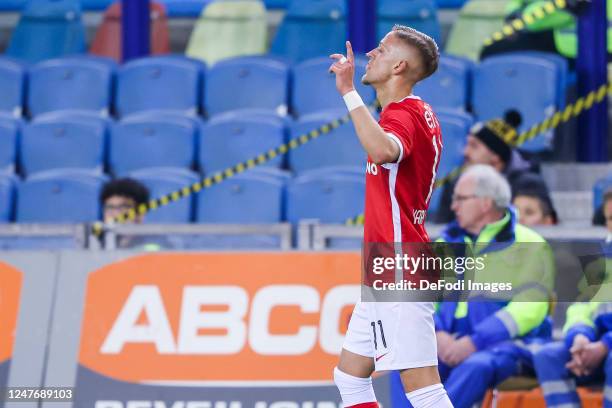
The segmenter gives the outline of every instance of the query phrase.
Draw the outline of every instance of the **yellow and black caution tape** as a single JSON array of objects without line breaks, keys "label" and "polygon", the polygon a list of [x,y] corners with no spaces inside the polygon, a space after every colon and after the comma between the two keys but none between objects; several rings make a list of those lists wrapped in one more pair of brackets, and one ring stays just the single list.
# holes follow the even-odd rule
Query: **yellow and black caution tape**
[{"label": "yellow and black caution tape", "polygon": [[523,13],[520,18],[515,19],[504,25],[500,31],[496,31],[484,40],[484,46],[489,46],[527,28],[527,27],[553,13],[567,8],[567,4],[566,0],[551,0],[539,7],[528,13]]},{"label": "yellow and black caution tape", "polygon": [[[265,163],[281,155],[287,154],[291,150],[295,149],[321,136],[329,133],[351,120],[349,113],[342,117],[329,122],[307,133],[302,134],[279,146],[248,160],[241,162],[222,171],[217,172],[191,185],[162,196],[151,200],[147,203],[131,209],[117,216],[109,222],[110,224],[117,223],[121,224],[132,221],[138,216],[143,216],[149,212],[199,192],[245,171]],[[101,235],[104,230],[104,223],[100,222],[95,222],[92,227],[93,233],[97,236]],[[375,103],[369,106],[369,109],[377,109],[379,105],[377,100]]]},{"label": "yellow and black caution tape", "polygon": [[[512,145],[516,147],[520,146],[538,135],[547,131],[555,129],[562,124],[567,122],[571,119],[578,116],[584,111],[591,109],[594,105],[601,102],[608,94],[612,94],[612,83],[606,83],[582,97],[578,98],[574,103],[568,105],[561,111],[557,111],[542,121],[532,126],[527,130],[519,134]],[[436,180],[434,187],[437,188],[442,186],[449,182],[459,175],[462,170],[463,166],[458,166],[447,175],[441,179]],[[345,224],[350,226],[363,225],[364,215],[360,215],[347,219]]]},{"label": "yellow and black caution tape", "polygon": [[[348,114],[316,129],[292,139],[288,142],[248,160],[244,161],[183,188],[150,201],[115,217],[110,223],[123,223],[132,221],[137,217],[203,190],[254,167],[255,167],[286,153],[290,150],[297,148],[322,135],[329,133],[338,127],[350,121],[350,115]],[[567,8],[566,0],[551,0],[530,13],[527,13],[503,26],[501,30],[494,33],[484,41],[484,45],[489,45],[510,36],[552,13]],[[548,129],[553,129],[561,122],[567,121],[566,114],[576,116],[584,109],[589,109],[596,97],[598,102],[604,97],[597,93],[589,99],[590,94],[582,100],[577,100],[573,107],[569,106],[561,113],[557,113],[545,121],[533,127],[519,136],[519,140],[521,144],[538,134]],[[445,184],[457,176],[461,170],[458,166],[445,177],[436,181],[435,187],[439,187]],[[363,224],[363,214],[346,221],[347,225],[358,225]],[[95,235],[100,235],[104,229],[104,225],[101,221],[93,224],[93,231]],[[369,108],[378,108],[378,101]],[[605,94],[605,89],[608,85],[603,85]]]}]

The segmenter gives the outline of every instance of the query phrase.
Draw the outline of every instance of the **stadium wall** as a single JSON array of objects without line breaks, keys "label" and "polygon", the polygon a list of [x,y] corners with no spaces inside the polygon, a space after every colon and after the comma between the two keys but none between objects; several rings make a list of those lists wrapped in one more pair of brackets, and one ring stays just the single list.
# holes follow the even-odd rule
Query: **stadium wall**
[{"label": "stadium wall", "polygon": [[[66,251],[62,252],[5,252],[0,255],[0,386],[75,387],[73,402],[5,403],[5,407],[18,407],[175,408],[335,408],[342,406],[332,376],[355,299],[359,297],[360,256],[358,252],[212,252],[158,253]],[[390,406],[388,376],[375,379],[377,396],[383,405]]]}]

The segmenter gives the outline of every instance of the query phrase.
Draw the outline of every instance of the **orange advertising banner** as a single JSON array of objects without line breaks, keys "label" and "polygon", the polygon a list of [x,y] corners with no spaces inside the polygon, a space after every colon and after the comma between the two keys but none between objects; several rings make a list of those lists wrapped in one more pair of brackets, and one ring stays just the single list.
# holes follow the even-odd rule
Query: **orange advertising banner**
[{"label": "orange advertising banner", "polygon": [[23,279],[20,271],[5,263],[0,262],[0,363],[10,359],[12,355],[16,329],[22,283]]},{"label": "orange advertising banner", "polygon": [[146,254],[108,265],[90,274],[88,279],[79,358],[80,365],[100,375],[129,383],[216,382],[224,383],[283,382],[310,383],[329,382],[340,351],[352,309],[360,294],[360,253],[271,253],[224,253]]}]

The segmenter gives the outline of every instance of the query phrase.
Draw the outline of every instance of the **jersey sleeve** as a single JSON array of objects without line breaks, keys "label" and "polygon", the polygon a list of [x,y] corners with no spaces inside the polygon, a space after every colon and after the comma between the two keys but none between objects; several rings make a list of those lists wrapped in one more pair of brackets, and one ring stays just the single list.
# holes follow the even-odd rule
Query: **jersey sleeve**
[{"label": "jersey sleeve", "polygon": [[412,150],[413,145],[414,131],[413,119],[411,113],[408,111],[392,104],[387,107],[381,114],[379,124],[384,131],[400,146],[400,154],[396,163],[398,163],[404,158],[408,156]]}]

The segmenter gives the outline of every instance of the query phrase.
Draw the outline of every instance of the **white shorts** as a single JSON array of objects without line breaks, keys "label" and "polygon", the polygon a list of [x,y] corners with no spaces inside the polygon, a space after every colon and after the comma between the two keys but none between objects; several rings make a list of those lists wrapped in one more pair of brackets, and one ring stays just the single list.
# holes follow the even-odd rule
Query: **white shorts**
[{"label": "white shorts", "polygon": [[438,365],[435,327],[433,318],[434,306],[433,302],[358,302],[355,306],[346,335],[343,348],[353,353],[368,357],[375,358],[375,371],[397,370],[421,367],[434,366]]}]

